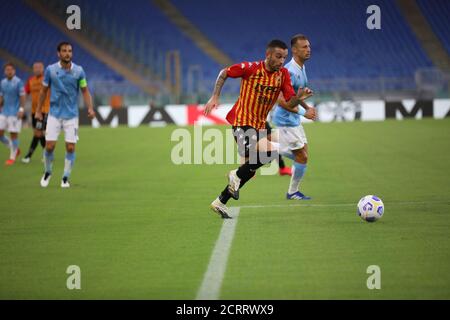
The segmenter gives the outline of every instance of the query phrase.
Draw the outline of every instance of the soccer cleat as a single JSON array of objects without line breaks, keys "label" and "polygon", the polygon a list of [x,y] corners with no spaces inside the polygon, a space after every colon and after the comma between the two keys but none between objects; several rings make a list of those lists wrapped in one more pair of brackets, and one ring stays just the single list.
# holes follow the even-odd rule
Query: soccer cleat
[{"label": "soccer cleat", "polygon": [[222,203],[219,199],[220,198],[216,198],[211,204],[210,206],[212,210],[218,214],[224,219],[232,219],[232,218],[228,213],[228,209],[225,204]]},{"label": "soccer cleat", "polygon": [[61,187],[64,188],[69,188],[70,186],[70,184],[67,177],[63,177],[62,181],[61,182]]},{"label": "soccer cleat", "polygon": [[42,177],[40,183],[41,187],[45,187],[44,188],[48,186],[50,181],[51,175],[50,173],[46,172]]},{"label": "soccer cleat", "polygon": [[15,160],[13,159],[9,159],[7,160],[6,160],[5,164],[6,166],[10,166],[14,164],[15,162]]},{"label": "soccer cleat", "polygon": [[290,167],[283,167],[285,168],[280,168],[279,171],[279,175],[282,176],[286,175],[290,176],[292,175],[292,171]]},{"label": "soccer cleat", "polygon": [[238,200],[239,198],[239,193],[240,181],[241,179],[236,175],[237,169],[229,172],[228,176],[229,182],[228,186],[228,190],[230,193],[233,199]]},{"label": "soccer cleat", "polygon": [[30,164],[31,158],[29,157],[25,157],[21,159],[22,163],[28,164],[29,162]]},{"label": "soccer cleat", "polygon": [[287,193],[286,196],[287,199],[290,200],[311,200],[311,197],[307,196],[302,193],[298,191],[292,194]]}]

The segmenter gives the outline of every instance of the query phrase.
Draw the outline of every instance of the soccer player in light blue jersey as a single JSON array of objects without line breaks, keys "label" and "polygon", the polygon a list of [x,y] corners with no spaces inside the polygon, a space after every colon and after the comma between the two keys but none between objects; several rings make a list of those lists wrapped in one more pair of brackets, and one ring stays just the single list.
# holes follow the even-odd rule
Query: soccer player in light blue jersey
[{"label": "soccer player in light blue jersey", "polygon": [[[10,149],[10,156],[5,164],[9,166],[15,163],[16,158],[20,153],[18,136],[21,130],[22,118],[23,118],[25,101],[25,93],[23,83],[15,74],[16,73],[14,65],[11,63],[6,63],[4,66],[5,78],[0,83],[0,142]],[[10,133],[10,141],[4,134],[5,130]]]},{"label": "soccer player in light blue jersey", "polygon": [[[289,188],[286,197],[289,200],[308,200],[312,198],[299,191],[299,186],[307,168],[308,154],[307,139],[301,121],[301,116],[314,120],[316,115],[315,108],[308,106],[303,100],[300,104],[298,113],[294,113],[284,108],[285,102],[281,96],[274,111],[272,121],[277,126],[279,134],[280,152],[282,155],[291,158],[294,162],[292,167],[293,171],[291,178]],[[292,58],[290,62],[285,65],[290,74],[292,84],[295,90],[307,87],[308,83],[305,68],[305,62],[310,58],[311,52],[311,48],[310,43],[306,36],[299,34],[291,39]]]},{"label": "soccer player in light blue jersey", "polygon": [[57,48],[57,53],[59,58],[59,62],[48,66],[45,71],[43,83],[35,116],[37,119],[42,121],[42,107],[49,88],[51,88],[50,97],[50,109],[47,121],[46,136],[45,156],[45,171],[40,183],[42,187],[47,187],[49,183],[52,173],[52,165],[54,157],[54,151],[60,131],[64,130],[66,149],[64,171],[61,183],[61,188],[66,188],[70,187],[69,178],[74,164],[75,156],[75,145],[78,139],[78,96],[80,88],[82,93],[84,102],[87,107],[89,118],[94,118],[95,114],[92,103],[92,99],[87,84],[86,76],[82,67],[72,62],[72,45],[67,42],[61,42]]}]

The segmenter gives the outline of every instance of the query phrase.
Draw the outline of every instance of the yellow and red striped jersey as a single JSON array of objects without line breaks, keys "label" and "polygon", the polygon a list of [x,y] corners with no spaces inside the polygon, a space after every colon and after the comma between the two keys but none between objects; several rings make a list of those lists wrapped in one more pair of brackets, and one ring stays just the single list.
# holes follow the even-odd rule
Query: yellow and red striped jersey
[{"label": "yellow and red striped jersey", "polygon": [[266,69],[264,61],[258,62],[244,62],[230,66],[227,70],[227,76],[233,78],[242,77],[239,97],[235,104],[226,117],[229,123],[235,126],[250,126],[258,130],[265,128],[266,117],[276,102],[281,91],[286,101],[289,101],[296,94],[292,86],[288,70],[282,66],[279,71],[271,72]]}]

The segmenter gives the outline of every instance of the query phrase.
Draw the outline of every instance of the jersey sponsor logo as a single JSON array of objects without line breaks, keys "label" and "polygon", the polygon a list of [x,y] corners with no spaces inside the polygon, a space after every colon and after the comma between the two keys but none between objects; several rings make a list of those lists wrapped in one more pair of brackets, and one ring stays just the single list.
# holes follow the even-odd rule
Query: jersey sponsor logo
[{"label": "jersey sponsor logo", "polygon": [[261,93],[268,94],[277,91],[279,88],[279,86],[271,86],[263,85],[259,83],[256,83],[254,88],[255,90],[256,91]]}]

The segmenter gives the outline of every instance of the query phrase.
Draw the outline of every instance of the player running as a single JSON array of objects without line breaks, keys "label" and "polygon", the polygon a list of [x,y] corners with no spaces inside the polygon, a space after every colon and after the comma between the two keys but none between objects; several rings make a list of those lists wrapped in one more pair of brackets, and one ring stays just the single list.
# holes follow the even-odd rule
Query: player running
[{"label": "player running", "polygon": [[43,84],[40,94],[37,109],[35,115],[36,119],[43,121],[42,107],[47,95],[48,89],[51,88],[50,109],[47,122],[46,137],[46,143],[44,156],[45,160],[45,172],[41,179],[40,183],[42,187],[48,187],[52,173],[52,163],[54,158],[53,154],[60,131],[64,130],[66,149],[64,171],[61,183],[61,188],[66,188],[70,187],[69,178],[74,164],[75,156],[75,145],[78,139],[78,95],[81,87],[84,102],[87,107],[89,118],[94,118],[95,114],[92,103],[92,99],[87,84],[86,76],[82,67],[72,62],[72,45],[67,42],[61,42],[57,47],[57,53],[60,61],[49,66],[45,70]]},{"label": "player running", "polygon": [[230,218],[226,204],[231,197],[237,200],[239,196],[239,189],[255,175],[257,169],[269,162],[278,155],[272,145],[268,143],[265,126],[267,116],[281,92],[287,102],[283,107],[298,113],[297,105],[303,100],[311,96],[312,92],[307,88],[298,90],[297,95],[291,84],[289,73],[283,66],[288,54],[287,44],[279,40],[272,40],[267,46],[265,60],[257,62],[243,62],[221,70],[215,84],[213,94],[205,106],[205,114],[208,114],[219,105],[219,98],[221,90],[227,78],[242,78],[239,97],[234,106],[227,115],[227,120],[232,123],[234,138],[238,145],[238,152],[247,159],[245,163],[235,170],[229,171],[228,178],[229,182],[218,198],[211,203],[211,208],[223,218]]},{"label": "player running", "polygon": [[[4,71],[6,78],[2,79],[0,85],[0,142],[2,143],[10,149],[10,156],[8,160],[6,160],[5,165],[14,165],[16,158],[20,153],[18,136],[21,130],[22,120],[24,114],[25,96],[24,88],[21,79],[16,76],[16,71],[14,66],[11,62],[4,65]],[[11,141],[4,134],[5,130],[9,132]]]},{"label": "player running", "polygon": [[33,132],[33,136],[28,152],[22,160],[23,163],[29,163],[34,152],[39,142],[44,149],[45,147],[45,133],[48,111],[49,113],[50,101],[50,94],[49,90],[48,93],[43,104],[42,115],[44,120],[40,121],[35,118],[35,114],[37,107],[39,98],[39,94],[42,88],[42,83],[44,75],[44,64],[41,62],[35,62],[33,65],[33,76],[28,79],[25,85],[25,93],[31,96],[31,112]]},{"label": "player running", "polygon": [[[311,116],[315,117],[315,109],[309,106],[303,101],[301,101],[298,113],[289,112],[285,107],[286,102],[281,95],[278,104],[275,108],[272,121],[278,127],[279,133],[280,153],[294,160],[293,167],[293,173],[291,177],[289,188],[286,197],[289,200],[309,200],[312,198],[299,191],[299,185],[305,173],[307,166],[308,154],[307,141],[304,129],[301,123],[301,114],[311,119]],[[305,68],[305,62],[310,58],[311,52],[311,48],[310,43],[306,36],[299,34],[291,39],[292,60],[284,66],[289,72],[293,87],[296,90],[303,87],[307,87],[308,83]]]}]

